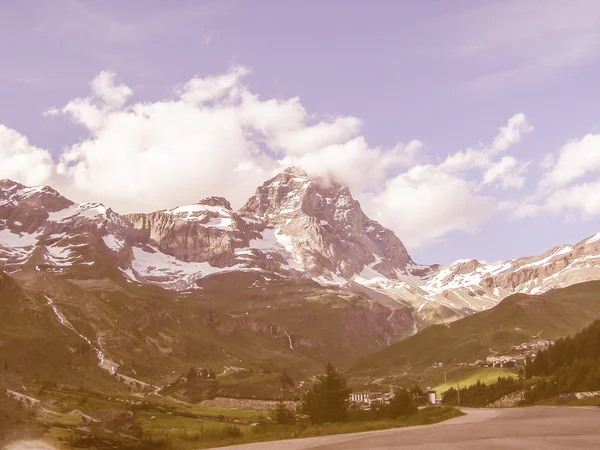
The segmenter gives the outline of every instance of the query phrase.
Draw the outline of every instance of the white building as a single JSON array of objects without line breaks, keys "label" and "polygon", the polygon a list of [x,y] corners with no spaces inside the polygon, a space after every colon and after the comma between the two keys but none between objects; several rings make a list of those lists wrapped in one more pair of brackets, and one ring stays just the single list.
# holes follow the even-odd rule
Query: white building
[{"label": "white building", "polygon": [[349,397],[350,403],[357,405],[370,405],[373,401],[373,393],[369,392],[352,392]]},{"label": "white building", "polygon": [[428,390],[426,393],[428,402],[433,405],[437,404],[436,393],[436,391],[432,390]]}]

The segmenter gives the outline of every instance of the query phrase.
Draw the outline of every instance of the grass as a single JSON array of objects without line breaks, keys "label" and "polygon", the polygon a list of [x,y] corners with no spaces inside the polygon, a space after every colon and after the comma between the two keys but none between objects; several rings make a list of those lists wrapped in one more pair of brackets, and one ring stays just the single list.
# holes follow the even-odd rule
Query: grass
[{"label": "grass", "polygon": [[437,391],[438,396],[451,388],[456,388],[458,382],[461,388],[465,388],[475,384],[479,381],[488,385],[496,382],[499,377],[507,377],[516,378],[517,376],[515,372],[504,368],[467,368],[463,370],[458,370],[451,375],[451,379],[447,382],[441,383],[433,388],[432,389]]},{"label": "grass", "polygon": [[[304,427],[297,425],[268,425],[264,427],[257,427],[252,434],[243,436],[236,440],[235,444],[292,439],[365,432],[388,429],[433,424],[464,415],[460,410],[449,407],[429,407],[418,411],[415,415],[394,420],[389,419],[372,421],[357,421],[341,423],[329,423]],[[225,443],[206,442],[200,444],[199,448],[206,448],[212,446],[221,446],[230,445],[231,442]]]},{"label": "grass", "polygon": [[551,398],[537,402],[535,405],[546,406],[596,406],[600,407],[600,397],[588,398],[581,399],[573,398],[563,401],[558,401],[556,397]]},{"label": "grass", "polygon": [[[432,407],[421,410],[413,416],[397,420],[369,420],[358,416],[351,422],[313,425],[303,422],[293,425],[275,425],[266,420],[268,412],[264,411],[232,409],[174,402],[162,397],[141,398],[137,396],[106,394],[61,386],[46,387],[40,395],[34,396],[43,402],[35,413],[26,416],[24,424],[30,429],[41,434],[63,448],[109,448],[132,449],[141,447],[190,450],[235,444],[351,433],[435,423],[462,415],[460,411],[447,407]],[[68,415],[74,408],[100,421],[99,423],[85,423],[79,415]],[[29,386],[33,396],[34,386]]]}]

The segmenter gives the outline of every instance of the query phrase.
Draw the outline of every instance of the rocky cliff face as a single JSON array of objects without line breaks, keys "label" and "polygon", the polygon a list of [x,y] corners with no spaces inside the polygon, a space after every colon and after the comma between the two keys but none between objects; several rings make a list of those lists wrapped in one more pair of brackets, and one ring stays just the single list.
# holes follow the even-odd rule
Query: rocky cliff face
[{"label": "rocky cliff face", "polygon": [[397,278],[412,262],[405,247],[394,234],[366,216],[357,201],[353,199],[348,188],[336,184],[328,185],[311,180],[303,170],[296,168],[288,168],[280,174],[264,183],[240,210],[239,214],[250,222],[264,224],[265,227],[274,229],[278,239],[294,257],[296,262],[302,266],[309,275],[348,279],[365,269],[374,270],[389,278]]},{"label": "rocky cliff face", "polygon": [[235,249],[247,247],[251,239],[261,236],[233,211],[228,201],[219,197],[212,197],[200,201],[193,205],[179,207],[147,214],[130,214],[123,216],[139,229],[147,239],[156,243],[159,250],[164,253],[186,262],[207,262],[214,267],[225,267],[233,265],[235,257]]}]

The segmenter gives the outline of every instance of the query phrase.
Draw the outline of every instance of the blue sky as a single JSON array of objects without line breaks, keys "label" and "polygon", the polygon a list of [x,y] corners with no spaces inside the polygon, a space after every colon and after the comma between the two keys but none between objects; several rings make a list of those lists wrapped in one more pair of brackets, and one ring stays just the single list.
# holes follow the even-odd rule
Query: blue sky
[{"label": "blue sky", "polygon": [[600,4],[593,0],[470,1],[326,2],[261,1],[87,2],[80,0],[63,0],[55,2],[0,3],[0,125],[0,175],[30,184],[50,184],[77,201],[101,201],[120,211],[150,210],[192,202],[209,195],[223,195],[239,207],[259,183],[288,164],[299,164],[313,174],[338,179],[348,184],[369,215],[395,231],[418,262],[431,263],[474,257],[489,262],[543,252],[555,245],[573,242],[600,231],[600,107],[596,80],[600,78]]}]

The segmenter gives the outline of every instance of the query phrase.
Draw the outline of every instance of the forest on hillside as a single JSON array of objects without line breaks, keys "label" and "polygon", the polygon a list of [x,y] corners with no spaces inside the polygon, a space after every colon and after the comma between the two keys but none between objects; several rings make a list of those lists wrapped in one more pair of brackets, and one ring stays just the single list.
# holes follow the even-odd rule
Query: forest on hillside
[{"label": "forest on hillside", "polygon": [[552,397],[561,393],[565,393],[600,390],[600,320],[597,320],[574,336],[561,339],[547,349],[538,352],[535,359],[527,360],[525,375],[527,379],[538,379],[531,390],[527,392],[526,397],[530,402]]}]

